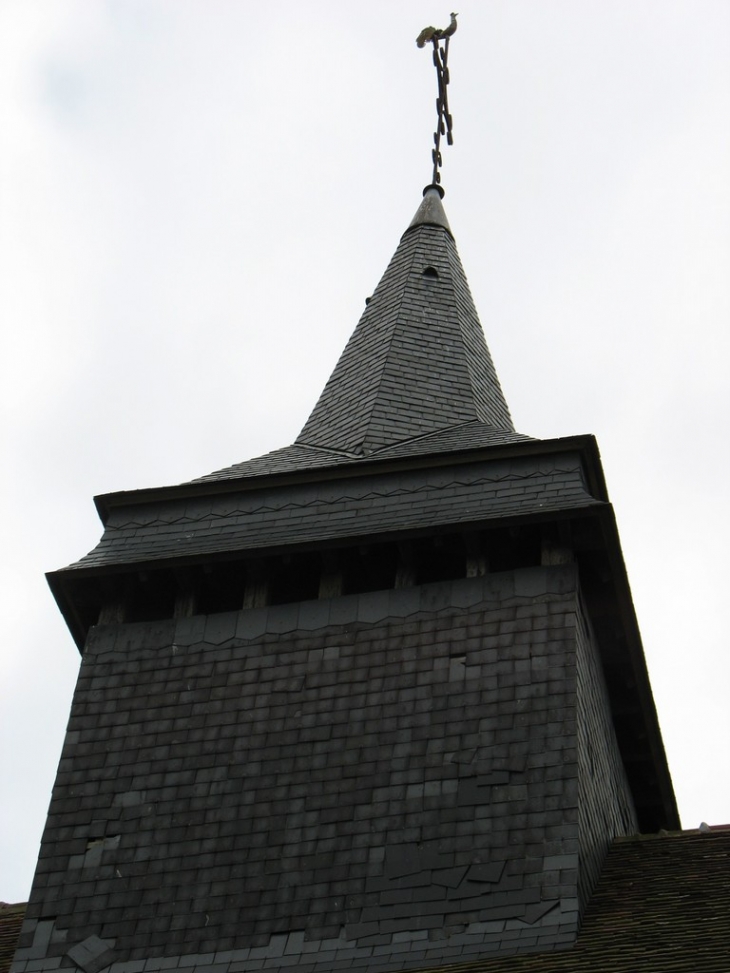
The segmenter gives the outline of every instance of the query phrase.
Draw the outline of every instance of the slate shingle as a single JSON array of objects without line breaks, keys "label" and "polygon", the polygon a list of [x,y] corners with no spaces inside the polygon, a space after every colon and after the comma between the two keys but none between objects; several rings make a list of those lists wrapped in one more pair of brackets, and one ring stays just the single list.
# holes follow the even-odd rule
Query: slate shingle
[{"label": "slate shingle", "polygon": [[[581,628],[575,568],[536,568],[529,597],[514,595],[518,572],[422,586],[414,591],[398,590],[331,599],[328,626],[315,632],[297,627],[298,611],[286,604],[262,610],[263,625],[252,639],[241,638],[238,621],[247,611],[210,618],[195,642],[189,636],[195,619],[97,627],[88,640],[62,760],[70,775],[57,781],[28,916],[54,914],[53,929],[67,940],[46,946],[50,958],[93,936],[112,941],[119,961],[203,952],[208,943],[265,950],[266,968],[279,968],[279,936],[300,929],[308,942],[321,942],[313,959],[321,971],[349,956],[355,969],[375,935],[389,964],[402,955],[411,966],[439,943],[439,956],[458,960],[479,922],[518,922],[518,938],[555,923],[576,930],[578,814],[571,815],[580,767],[573,758],[578,693],[571,667],[585,668],[595,648],[586,627]],[[526,661],[545,659],[532,676],[534,687],[552,685],[553,732],[546,736],[540,692],[517,696],[527,686],[518,639],[525,631],[546,633],[525,650]],[[485,948],[503,950],[513,941],[506,926]],[[594,691],[593,724],[609,704],[599,691]],[[545,803],[552,792],[564,808],[553,820]],[[73,826],[73,841],[58,840],[65,825]],[[394,936],[426,931],[424,940]],[[108,756],[123,754],[127,770]],[[429,675],[417,691],[416,672]],[[539,858],[541,869],[522,867]],[[500,706],[491,697],[498,684]],[[174,924],[185,915],[184,932]]]},{"label": "slate shingle", "polygon": [[[515,432],[451,232],[437,191],[428,190],[311,414],[293,446],[220,470],[201,479],[209,481],[339,465],[380,455],[400,446],[406,447],[405,455],[522,441],[528,438]],[[424,441],[438,433],[439,441]]]},{"label": "slate shingle", "polygon": [[430,455],[438,455],[465,450],[500,446],[535,441],[532,437],[496,427],[488,423],[473,420],[423,435],[375,450],[366,456],[344,451],[330,450],[298,443],[211,473],[192,482],[217,481],[345,466],[355,464],[359,466],[373,461]]},{"label": "slate shingle", "polygon": [[[361,455],[474,419],[506,432],[514,431],[452,236],[444,226],[422,221],[418,214],[404,236],[297,442]],[[421,206],[421,212],[442,206],[434,189]]]},{"label": "slate shingle", "polygon": [[114,508],[98,547],[71,568],[153,561],[224,551],[240,551],[306,544],[417,529],[579,509],[601,505],[587,490],[579,454],[555,454],[549,457],[485,461],[437,468],[429,471],[405,471],[301,485],[263,486],[263,490],[211,496],[202,505],[185,498],[153,504]]}]

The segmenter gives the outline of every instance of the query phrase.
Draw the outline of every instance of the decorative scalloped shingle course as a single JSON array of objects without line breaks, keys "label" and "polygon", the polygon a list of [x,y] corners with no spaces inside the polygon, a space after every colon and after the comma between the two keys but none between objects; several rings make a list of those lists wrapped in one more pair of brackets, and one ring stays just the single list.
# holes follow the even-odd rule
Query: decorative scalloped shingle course
[{"label": "decorative scalloped shingle course", "polygon": [[164,504],[133,504],[115,509],[109,518],[105,533],[96,548],[71,567],[87,567],[206,554],[212,552],[253,550],[282,545],[320,543],[332,540],[479,521],[489,521],[597,506],[598,502],[587,490],[578,453],[567,453],[539,458],[529,457],[450,465],[427,471],[386,472],[369,476],[353,476],[321,483],[282,485],[230,494],[172,500]]}]

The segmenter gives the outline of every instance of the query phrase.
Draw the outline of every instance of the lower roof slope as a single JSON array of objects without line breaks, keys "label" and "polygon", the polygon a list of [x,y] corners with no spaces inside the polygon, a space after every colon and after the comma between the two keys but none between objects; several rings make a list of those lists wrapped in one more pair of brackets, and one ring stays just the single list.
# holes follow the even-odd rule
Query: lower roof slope
[{"label": "lower roof slope", "polygon": [[442,973],[446,970],[463,973],[639,973],[726,973],[730,968],[730,827],[699,831],[619,838],[611,845],[597,886],[585,914],[576,944],[566,952],[543,952],[430,969],[432,973]]},{"label": "lower roof slope", "polygon": [[0,973],[8,973],[17,945],[26,909],[25,903],[14,904],[0,903]]},{"label": "lower roof slope", "polygon": [[473,420],[383,447],[370,453],[367,457],[351,452],[339,451],[303,444],[298,441],[294,444],[214,472],[191,482],[218,481],[337,467],[365,460],[391,460],[431,455],[435,456],[466,450],[505,446],[517,443],[537,442],[531,437]]}]

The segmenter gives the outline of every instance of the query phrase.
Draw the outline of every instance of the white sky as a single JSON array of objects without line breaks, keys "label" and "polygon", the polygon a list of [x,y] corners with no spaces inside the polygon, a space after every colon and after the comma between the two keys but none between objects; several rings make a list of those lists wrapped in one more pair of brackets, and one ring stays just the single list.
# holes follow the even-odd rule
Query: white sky
[{"label": "white sky", "polygon": [[[436,79],[429,53],[413,44],[421,26],[448,23],[448,9],[420,0],[256,4],[242,0],[0,0],[0,374],[3,548],[0,594],[5,635],[0,650],[0,900],[27,898],[79,660],[42,575],[81,557],[99,540],[94,494],[179,482],[292,442],[306,418],[429,182]],[[618,521],[683,826],[730,822],[727,592],[730,588],[728,324],[730,313],[730,3],[719,0],[459,0],[459,27],[450,54],[455,146],[444,153],[445,205],[517,429],[544,438],[596,433]]]}]

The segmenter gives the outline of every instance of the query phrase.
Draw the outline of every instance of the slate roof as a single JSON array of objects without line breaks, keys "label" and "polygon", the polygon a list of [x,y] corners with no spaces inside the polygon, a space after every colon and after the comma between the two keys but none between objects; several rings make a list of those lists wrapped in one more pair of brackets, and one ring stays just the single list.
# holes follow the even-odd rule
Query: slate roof
[{"label": "slate roof", "polygon": [[[443,454],[470,449],[501,446],[536,441],[531,437],[474,420],[469,422],[433,432],[375,450],[367,456],[370,461]],[[356,453],[297,443],[217,471],[192,481],[198,483],[279,474],[312,469],[322,469],[363,462],[365,457]]]},{"label": "slate roof", "polygon": [[25,903],[15,904],[0,903],[0,973],[5,973],[9,970],[18,941],[26,908]]},{"label": "slate roof", "polygon": [[458,423],[477,419],[508,431],[514,429],[486,344],[461,263],[435,188],[428,188],[418,212],[401,241],[297,442],[368,454],[374,450]]},{"label": "slate roof", "polygon": [[438,191],[427,186],[423,200],[374,293],[314,409],[293,446],[221,470],[202,479],[207,481],[338,465],[384,454],[409,455],[523,441],[530,439],[515,432]]},{"label": "slate roof", "polygon": [[726,973],[730,967],[730,826],[703,833],[697,831],[616,839],[608,852],[601,876],[587,910],[575,946],[565,952],[539,953],[440,967],[438,973],[562,973]]},{"label": "slate roof", "polygon": [[412,530],[559,513],[603,505],[587,485],[580,454],[575,450],[534,457],[516,457],[451,464],[426,470],[402,470],[296,484],[267,485],[262,489],[252,489],[220,494],[127,504],[113,509],[106,522],[106,531],[96,548],[70,568],[88,568],[212,554],[326,542]]},{"label": "slate roof", "polygon": [[[499,450],[542,445],[535,439],[515,432],[437,189],[429,187],[308,421],[294,444],[231,466],[175,488],[115,494],[96,499],[107,530],[97,548],[70,568],[106,567],[125,563],[249,550],[280,544],[324,542],[336,537],[428,527],[463,520],[467,503],[469,519],[496,519],[584,507],[604,501],[586,482],[577,456],[565,459],[576,443],[558,441],[544,445],[547,462],[516,458],[505,466]],[[406,474],[386,482],[372,464],[400,461],[401,467],[412,460],[472,454],[494,449],[495,463],[493,471],[467,474],[467,485],[461,472],[434,486],[416,475],[409,491]],[[287,496],[267,478],[307,473],[325,476],[330,469],[350,478],[340,488],[304,489]],[[206,486],[235,489],[237,480],[255,488],[260,477],[264,494],[230,499],[198,499]],[[362,468],[368,467],[369,484],[354,481]]]}]

